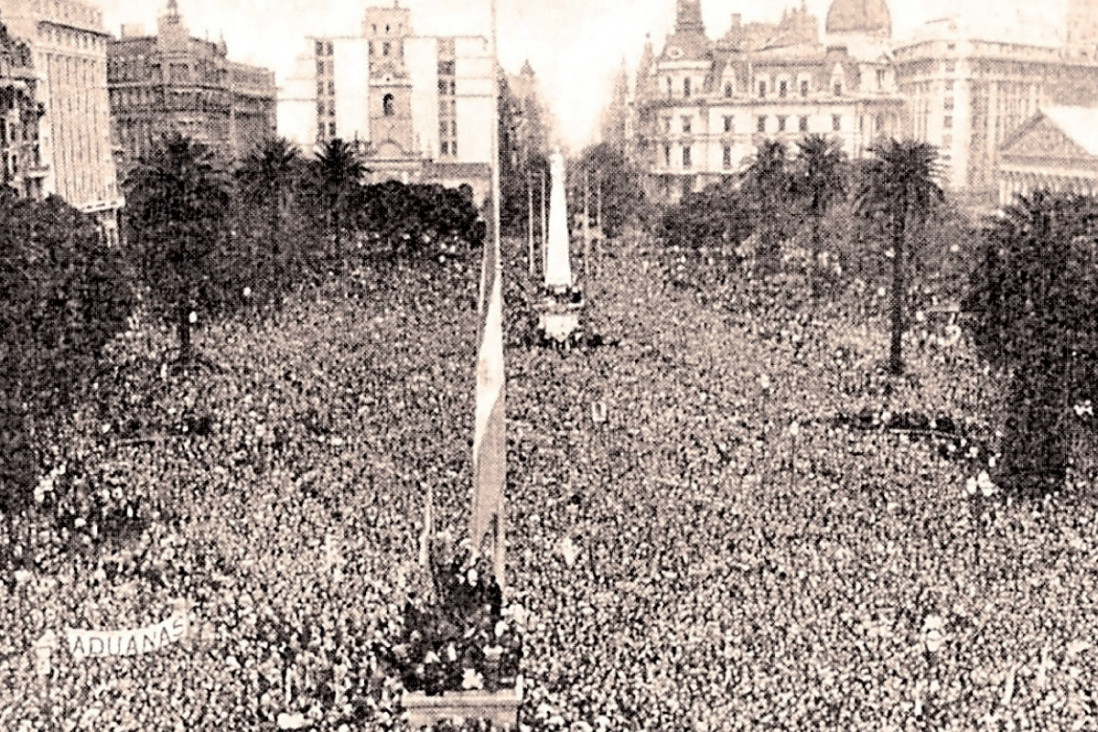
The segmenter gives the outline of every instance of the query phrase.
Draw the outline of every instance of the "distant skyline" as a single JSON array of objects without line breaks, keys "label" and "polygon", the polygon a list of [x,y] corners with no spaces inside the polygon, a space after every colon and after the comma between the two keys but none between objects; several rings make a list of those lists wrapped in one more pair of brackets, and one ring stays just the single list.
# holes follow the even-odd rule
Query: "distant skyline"
[{"label": "distant skyline", "polygon": [[[649,32],[657,50],[674,23],[675,0],[497,0],[501,64],[514,74],[528,58],[540,80],[547,101],[557,119],[562,143],[573,149],[596,140],[600,111],[608,99],[614,77],[624,59],[631,73]],[[381,0],[176,0],[193,36],[225,37],[231,59],[272,67],[280,85],[292,69],[295,57],[306,50],[305,36],[357,33],[365,6],[389,3]],[[947,0],[926,0],[922,2],[890,3],[895,37],[907,38],[926,21],[962,12],[964,20],[978,28],[1006,32],[1022,27],[1031,35],[1049,36],[1064,16],[1067,0],[1053,0],[1038,7],[1015,0],[971,3],[959,10],[958,3]],[[423,35],[489,35],[490,0],[400,0],[400,4],[411,9],[414,32]],[[745,0],[701,0],[708,34],[712,39],[726,32],[733,13],[741,13],[745,20],[777,21],[783,9],[799,4],[799,0],[771,4],[763,9]],[[151,33],[168,0],[101,0],[108,31],[117,36],[123,23],[143,25]],[[831,0],[808,0],[807,5],[822,21]]]}]

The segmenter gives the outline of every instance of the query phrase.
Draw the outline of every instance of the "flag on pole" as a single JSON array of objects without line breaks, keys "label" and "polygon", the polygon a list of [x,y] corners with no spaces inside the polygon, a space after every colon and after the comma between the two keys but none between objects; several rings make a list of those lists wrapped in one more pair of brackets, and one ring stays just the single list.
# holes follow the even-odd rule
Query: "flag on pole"
[{"label": "flag on pole", "polygon": [[483,272],[481,319],[482,324],[477,366],[475,427],[473,453],[474,478],[475,482],[470,534],[473,550],[480,552],[487,538],[493,553],[502,550],[502,518],[500,509],[505,478],[505,414],[501,277],[498,255],[498,241],[486,242]]},{"label": "flag on pole", "polygon": [[500,243],[500,185],[498,117],[498,73],[496,26],[496,1],[491,1],[491,54],[493,62],[493,84],[497,91],[496,124],[492,125],[491,207],[481,273],[479,315],[480,328],[476,380],[476,404],[473,455],[474,486],[470,524],[470,538],[473,551],[479,554],[482,550],[491,551],[497,582],[504,587],[503,565],[504,535],[502,505],[506,468],[503,341],[501,248]]}]

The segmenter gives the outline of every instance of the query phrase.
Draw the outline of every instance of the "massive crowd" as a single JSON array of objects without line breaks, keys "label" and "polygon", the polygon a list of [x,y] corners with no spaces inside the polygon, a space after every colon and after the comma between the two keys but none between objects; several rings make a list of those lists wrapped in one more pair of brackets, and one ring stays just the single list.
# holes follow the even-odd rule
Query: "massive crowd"
[{"label": "massive crowd", "polygon": [[[919,411],[987,435],[996,385],[957,339],[928,333],[910,339],[908,377],[890,381],[879,374],[886,342],[878,322],[855,323],[829,305],[809,314],[780,293],[749,291],[735,308],[664,287],[649,256],[629,249],[601,262],[588,293],[592,329],[616,346],[560,350],[516,346],[508,349],[508,583],[498,610],[524,628],[521,723],[535,730],[938,729],[1098,729],[1095,504],[1085,491],[1035,504],[1011,502],[978,476],[995,457],[984,450],[960,461],[893,424],[891,415]],[[344,285],[301,292],[279,315],[204,329],[199,344],[222,368],[214,372],[173,374],[159,368],[168,335],[142,324],[115,345],[112,360],[72,417],[42,428],[55,467],[36,494],[36,517],[5,529],[0,610],[0,728],[14,730],[249,730],[306,725],[319,730],[403,730],[403,681],[386,660],[424,578],[416,563],[427,485],[433,486],[437,526],[464,528],[469,495],[476,281],[455,265],[364,274],[348,294]],[[134,658],[73,658],[60,642],[44,670],[31,649],[49,630],[138,628],[165,620],[178,600],[190,607],[185,640]],[[855,427],[841,415],[869,415]]]}]

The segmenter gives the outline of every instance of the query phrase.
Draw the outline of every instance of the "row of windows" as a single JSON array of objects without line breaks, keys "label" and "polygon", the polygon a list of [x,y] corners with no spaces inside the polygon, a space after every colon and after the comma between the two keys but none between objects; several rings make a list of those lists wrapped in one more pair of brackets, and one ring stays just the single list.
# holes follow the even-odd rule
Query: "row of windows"
[{"label": "row of windows", "polygon": [[[726,114],[723,118],[723,133],[735,133],[734,117]],[[681,120],[682,126],[682,132],[688,134],[692,132],[693,118],[689,116],[683,116]],[[768,116],[760,114],[756,123],[758,132],[766,132]],[[777,115],[778,132],[786,131],[788,117],[784,115]],[[804,132],[808,130],[808,116],[799,116],[798,121],[798,130]],[[833,131],[841,131],[841,115],[833,115],[832,119],[833,125]],[[667,116],[664,120],[664,132],[671,133],[671,118]]]},{"label": "row of windows", "polygon": [[[757,87],[759,98],[766,98],[769,92],[774,91],[780,99],[790,97],[791,87],[790,82],[786,80],[779,80],[775,85],[771,85],[766,79],[758,80]],[[691,98],[693,91],[693,81],[689,76],[682,80],[683,98]],[[803,79],[799,81],[798,89],[801,97],[806,98],[811,92],[811,84],[809,80]],[[842,97],[844,89],[842,80],[835,80],[832,85],[832,95]],[[726,82],[724,88],[724,96],[731,99],[734,95],[735,88],[733,82]],[[669,76],[666,80],[667,96],[673,96],[673,81]],[[878,86],[884,86],[884,70],[878,70]]]},{"label": "row of windows", "polygon": [[86,31],[74,30],[61,26],[50,24],[48,21],[42,25],[44,41],[56,45],[63,45],[75,48],[94,51],[105,51],[107,47],[107,39]]}]

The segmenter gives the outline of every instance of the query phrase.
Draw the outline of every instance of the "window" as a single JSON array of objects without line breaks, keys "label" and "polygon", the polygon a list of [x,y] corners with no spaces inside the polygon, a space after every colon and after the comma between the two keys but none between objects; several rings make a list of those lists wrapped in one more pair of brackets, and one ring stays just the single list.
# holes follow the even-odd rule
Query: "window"
[{"label": "window", "polygon": [[732,147],[726,144],[723,148],[723,168],[730,168],[732,164]]},{"label": "window", "polygon": [[786,98],[788,91],[788,82],[784,80],[779,82],[779,97]]},{"label": "window", "polygon": [[455,62],[451,60],[440,61],[438,65],[438,74],[440,75],[451,76],[455,74]]},{"label": "window", "polygon": [[446,121],[441,121],[439,125],[439,130],[440,136],[446,136],[448,133],[448,125]]},{"label": "window", "polygon": [[692,165],[692,151],[691,147],[687,145],[683,147],[682,152],[682,160],[684,168],[690,168]]},{"label": "window", "polygon": [[875,132],[879,134],[883,132],[884,126],[884,117],[882,114],[878,114],[875,119]]},{"label": "window", "polygon": [[315,49],[316,55],[324,55],[325,49],[324,42],[319,40],[315,42]]},{"label": "window", "polygon": [[667,76],[666,80],[666,84],[667,94],[668,97],[672,96],[673,90],[673,83],[671,78]]},{"label": "window", "polygon": [[683,133],[690,133],[692,130],[692,118],[688,116],[682,116],[682,129]]},{"label": "window", "polygon": [[336,134],[336,122],[330,122],[328,127],[329,129],[329,135],[334,138]]},{"label": "window", "polygon": [[375,49],[374,44],[372,40],[368,41],[368,53],[371,57],[375,55]]},{"label": "window", "polygon": [[800,83],[800,93],[801,97],[807,97],[809,94],[809,82],[806,80],[802,80]]},{"label": "window", "polygon": [[458,152],[458,143],[456,139],[451,142],[451,155],[457,156]]},{"label": "window", "polygon": [[727,98],[731,98],[733,95],[733,85],[730,83],[726,83],[724,89],[724,96]]},{"label": "window", "polygon": [[947,97],[944,101],[944,109],[948,111],[953,111],[955,102],[953,97]]},{"label": "window", "polygon": [[842,120],[841,115],[832,115],[832,129],[837,132],[842,130],[841,122]]},{"label": "window", "polygon": [[683,96],[687,98],[691,97],[692,87],[692,82],[691,78],[687,77],[683,79]]},{"label": "window", "polygon": [[833,84],[833,96],[842,96],[843,92],[843,85],[841,81],[835,81]]},{"label": "window", "polygon": [[318,116],[323,116],[325,113],[326,107],[323,101],[317,103],[317,112]]},{"label": "window", "polygon": [[446,94],[448,90],[448,81],[439,79],[438,84],[438,89],[440,94]]},{"label": "window", "polygon": [[330,56],[331,55],[333,55],[333,46],[332,42],[327,42],[326,45],[326,54]]},{"label": "window", "polygon": [[386,94],[383,99],[383,115],[387,117],[394,116],[395,112],[394,107],[394,98],[392,94]]},{"label": "window", "polygon": [[885,85],[885,70],[879,68],[876,72],[877,81],[877,85],[879,89],[883,89]]},{"label": "window", "polygon": [[953,125],[953,117],[948,115],[943,118],[943,127],[946,129],[951,129]]},{"label": "window", "polygon": [[758,81],[758,93],[760,98],[766,98],[767,86],[766,81]]},{"label": "window", "polygon": [[671,118],[666,116],[663,120],[663,125],[665,133],[671,133]]},{"label": "window", "polygon": [[325,63],[321,60],[317,60],[317,73],[320,75],[324,75],[325,71]]},{"label": "window", "polygon": [[724,116],[723,121],[723,128],[725,133],[730,133],[734,131],[734,118],[731,116]]},{"label": "window", "polygon": [[328,93],[330,94],[334,94],[335,92],[334,85],[334,81],[329,81],[328,84]]},{"label": "window", "polygon": [[786,117],[780,115],[777,117],[778,127],[778,131],[783,133],[786,129]]},{"label": "window", "polygon": [[449,155],[449,141],[442,141],[440,144],[440,151],[442,155]]},{"label": "window", "polygon": [[798,128],[800,132],[808,132],[808,116],[801,116],[799,120],[799,124]]},{"label": "window", "polygon": [[665,165],[669,167],[671,163],[671,146],[668,144],[664,144],[664,159]]},{"label": "window", "polygon": [[757,131],[761,133],[766,133],[766,116],[759,116],[757,119]]},{"label": "window", "polygon": [[382,45],[382,56],[389,56],[391,49],[391,42],[385,41]]}]

